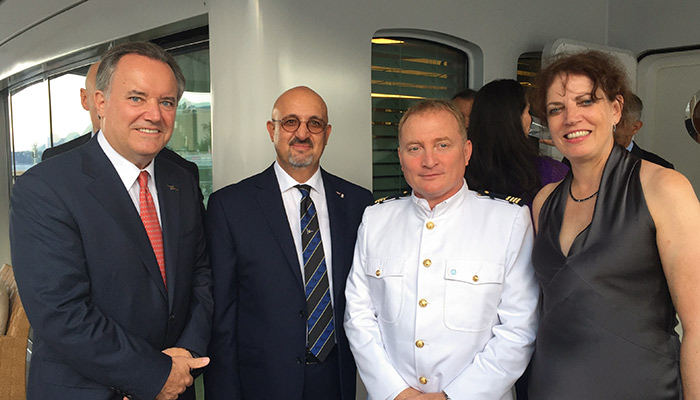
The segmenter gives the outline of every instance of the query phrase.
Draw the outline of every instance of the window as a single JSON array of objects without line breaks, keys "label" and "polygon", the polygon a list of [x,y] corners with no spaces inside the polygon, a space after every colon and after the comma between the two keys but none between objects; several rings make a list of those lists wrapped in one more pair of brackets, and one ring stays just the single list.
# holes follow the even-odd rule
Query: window
[{"label": "window", "polygon": [[372,39],[372,126],[373,148],[373,182],[374,194],[376,198],[395,195],[410,189],[403,177],[399,163],[397,151],[398,145],[398,124],[402,115],[410,106],[424,99],[450,99],[455,94],[467,88],[468,57],[465,52],[443,44],[425,40],[401,37],[383,37]]}]

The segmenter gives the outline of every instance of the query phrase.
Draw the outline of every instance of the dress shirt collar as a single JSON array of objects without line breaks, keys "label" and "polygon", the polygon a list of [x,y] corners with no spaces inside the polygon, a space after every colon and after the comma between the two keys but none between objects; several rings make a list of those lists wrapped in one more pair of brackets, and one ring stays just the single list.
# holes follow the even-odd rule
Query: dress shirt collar
[{"label": "dress shirt collar", "polygon": [[[109,143],[100,130],[97,134],[98,138],[97,139],[100,146],[116,170],[125,187],[128,191],[137,180],[141,170],[117,152]],[[155,182],[154,162],[152,160],[145,169],[149,174],[151,178],[150,182]],[[154,194],[150,184],[149,182],[149,190]]]},{"label": "dress shirt collar", "polygon": [[424,217],[432,217],[430,218],[438,217],[447,213],[456,208],[461,207],[466,199],[469,189],[466,181],[463,177],[463,184],[457,193],[445,200],[435,205],[435,206],[431,211],[428,201],[425,199],[417,197],[413,191],[410,197],[416,206],[415,209],[417,210],[418,214]]},{"label": "dress shirt collar", "polygon": [[634,141],[631,141],[629,145],[626,148],[627,151],[630,152],[631,152],[635,145]]},{"label": "dress shirt collar", "polygon": [[275,161],[274,165],[274,169],[281,192],[283,193],[291,189],[298,191],[298,189],[294,187],[299,184],[306,184],[311,186],[312,190],[316,192],[321,196],[325,196],[320,169],[319,167],[307,182],[298,182],[293,178]]}]

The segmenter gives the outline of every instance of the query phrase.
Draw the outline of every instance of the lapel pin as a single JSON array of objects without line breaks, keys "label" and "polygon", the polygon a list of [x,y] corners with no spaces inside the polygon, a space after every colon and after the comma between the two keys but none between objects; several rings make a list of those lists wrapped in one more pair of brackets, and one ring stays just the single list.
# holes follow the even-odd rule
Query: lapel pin
[{"label": "lapel pin", "polygon": [[173,185],[168,185],[170,184],[166,185],[169,189],[169,190],[174,191],[179,191],[178,187],[177,187]]},{"label": "lapel pin", "polygon": [[342,200],[343,197],[344,199],[344,194],[339,192],[340,191],[336,191],[336,192]]}]

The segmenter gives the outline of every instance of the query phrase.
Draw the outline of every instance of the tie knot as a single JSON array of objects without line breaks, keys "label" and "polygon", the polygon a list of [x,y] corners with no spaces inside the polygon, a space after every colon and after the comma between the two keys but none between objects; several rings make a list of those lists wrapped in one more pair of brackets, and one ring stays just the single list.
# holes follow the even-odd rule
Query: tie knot
[{"label": "tie knot", "polygon": [[309,196],[310,190],[311,189],[310,185],[303,184],[299,184],[299,185],[294,186],[299,189],[302,194],[303,197],[305,197]]},{"label": "tie knot", "polygon": [[148,172],[144,170],[145,171],[141,171],[138,177],[139,184],[141,188],[146,187],[147,187],[149,174]]}]

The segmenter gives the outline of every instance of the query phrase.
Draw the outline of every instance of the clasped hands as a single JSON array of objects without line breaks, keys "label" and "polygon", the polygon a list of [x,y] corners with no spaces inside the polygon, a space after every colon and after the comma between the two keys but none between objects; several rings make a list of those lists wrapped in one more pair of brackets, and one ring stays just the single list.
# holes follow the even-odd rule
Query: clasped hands
[{"label": "clasped hands", "polygon": [[409,387],[401,392],[394,400],[443,400],[446,398],[443,392],[433,393],[423,393],[413,388]]},{"label": "clasped hands", "polygon": [[[201,368],[209,364],[209,357],[204,357],[194,358],[188,350],[181,348],[169,348],[162,351],[165,354],[171,357],[172,365],[170,373],[166,382],[160,392],[156,397],[156,400],[176,400],[187,388],[193,384],[194,380],[190,372],[195,369]],[[123,400],[128,400],[125,396]]]}]

